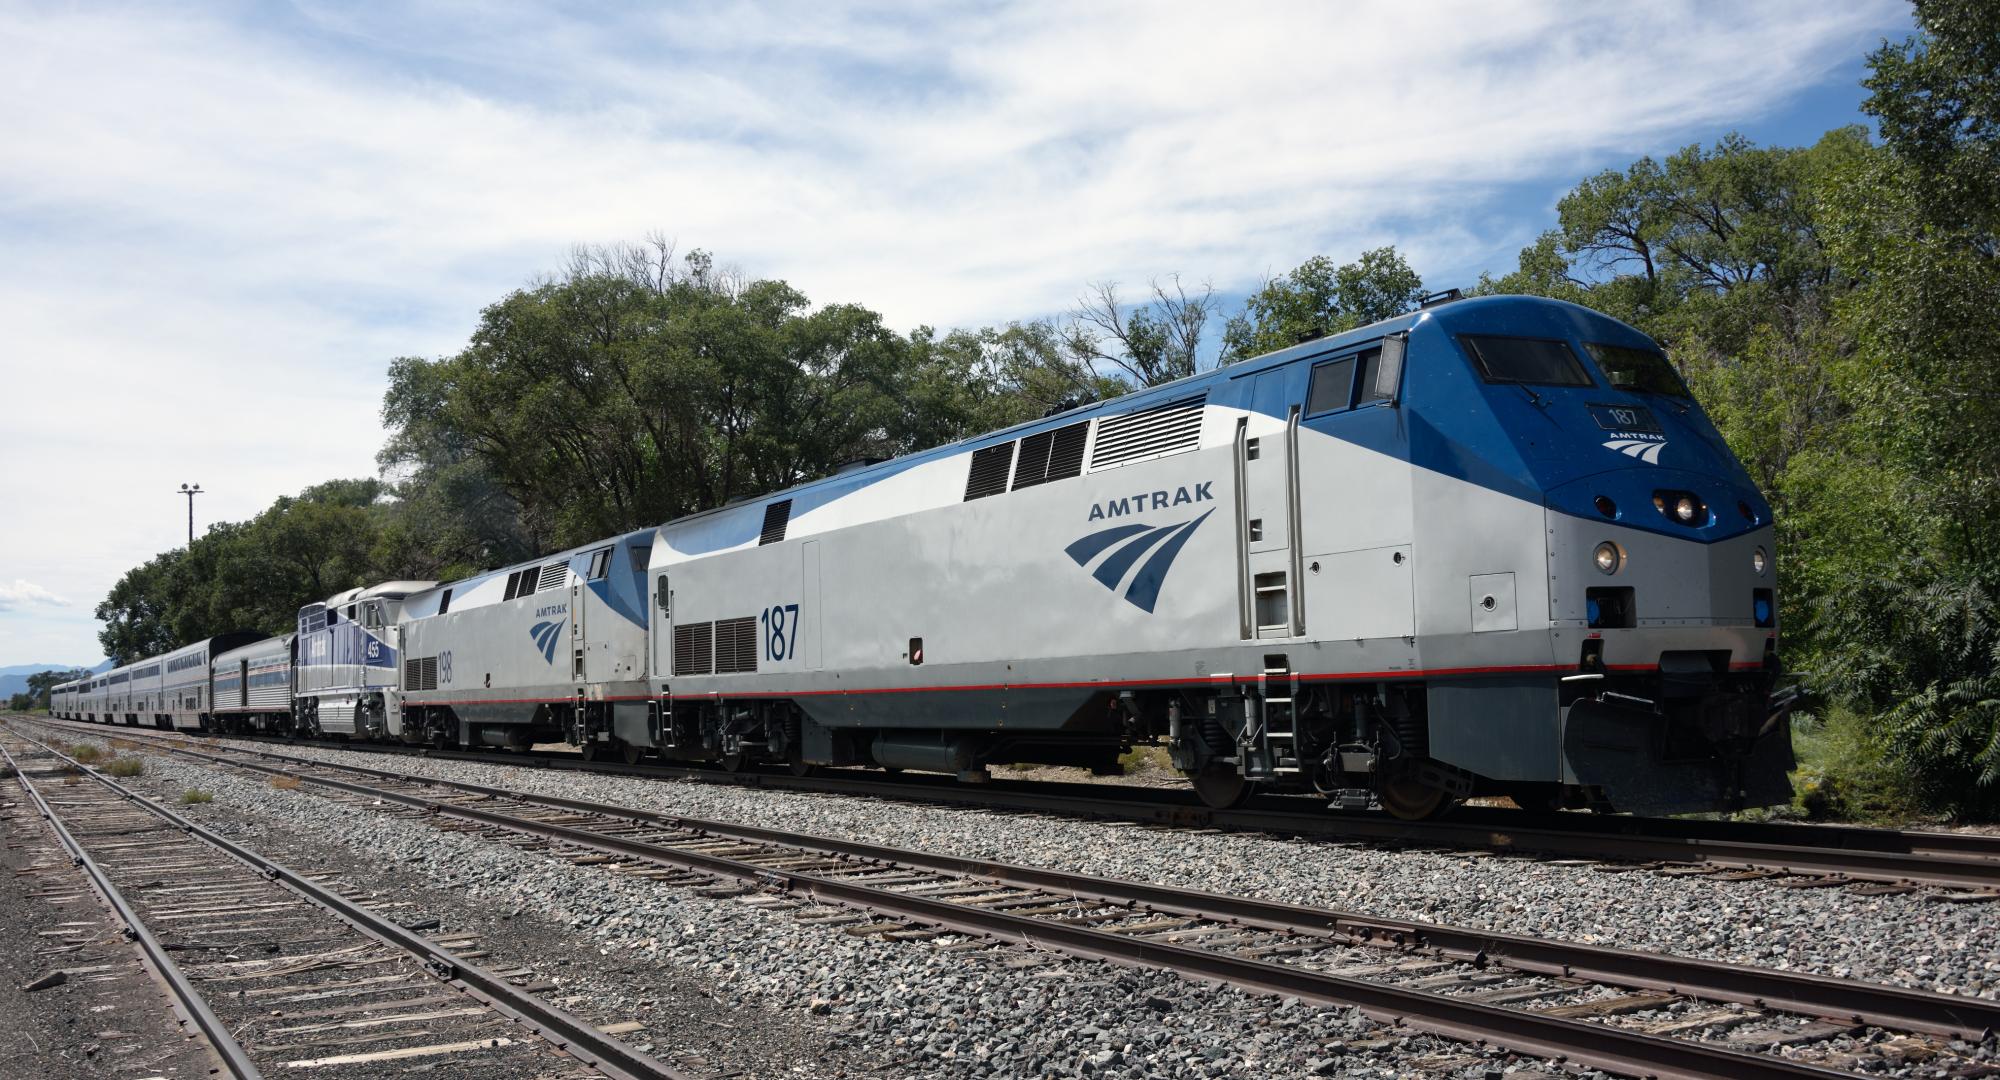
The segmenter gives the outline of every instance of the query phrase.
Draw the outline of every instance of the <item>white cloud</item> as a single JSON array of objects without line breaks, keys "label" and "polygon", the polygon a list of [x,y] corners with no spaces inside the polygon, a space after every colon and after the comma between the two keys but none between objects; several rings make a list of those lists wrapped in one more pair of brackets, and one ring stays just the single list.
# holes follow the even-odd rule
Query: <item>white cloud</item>
[{"label": "white cloud", "polygon": [[17,578],[12,584],[0,583],[0,611],[9,611],[32,606],[67,606],[70,602],[34,583]]},{"label": "white cloud", "polygon": [[203,482],[198,519],[240,519],[309,482],[372,472],[383,370],[393,355],[447,353],[462,343],[481,306],[561,259],[571,243],[633,240],[656,228],[756,273],[787,278],[816,300],[867,303],[898,326],[976,324],[1061,310],[1087,281],[1182,273],[1236,290],[1311,256],[1395,241],[1428,276],[1502,268],[1531,229],[1494,214],[1502,184],[1569,184],[1585,170],[1719,132],[1785,102],[1909,17],[1894,2],[1598,5],[1525,0],[1450,4],[1074,5],[725,5],[579,19],[534,8],[444,3],[390,11],[350,4],[212,10],[0,5],[0,284],[0,378],[18,402],[0,436],[0,498],[40,511],[0,523],[0,560],[75,596],[99,597],[123,570],[185,539],[179,482]]}]

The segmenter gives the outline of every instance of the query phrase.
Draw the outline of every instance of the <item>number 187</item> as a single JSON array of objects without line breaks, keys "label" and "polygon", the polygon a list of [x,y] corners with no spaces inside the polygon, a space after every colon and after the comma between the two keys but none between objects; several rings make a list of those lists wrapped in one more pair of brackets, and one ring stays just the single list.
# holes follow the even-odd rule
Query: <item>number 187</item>
[{"label": "number 187", "polygon": [[760,622],[763,628],[766,660],[781,661],[795,656],[799,631],[798,618],[799,604],[773,605],[760,615]]}]

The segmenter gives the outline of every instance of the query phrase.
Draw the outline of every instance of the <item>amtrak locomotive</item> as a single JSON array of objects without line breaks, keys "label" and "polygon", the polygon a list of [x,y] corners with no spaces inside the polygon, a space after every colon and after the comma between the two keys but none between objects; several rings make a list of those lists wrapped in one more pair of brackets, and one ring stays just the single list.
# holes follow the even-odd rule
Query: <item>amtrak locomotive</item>
[{"label": "amtrak locomotive", "polygon": [[[1631,327],[1581,307],[1537,298],[1496,297],[1457,301],[958,444],[881,463],[460,582],[397,582],[307,607],[292,638],[256,642],[217,662],[206,726],[276,728],[449,745],[519,746],[562,739],[593,755],[921,770],[983,780],[991,763],[1046,762],[1110,769],[1133,744],[1163,743],[1206,802],[1227,806],[1254,788],[1308,792],[1422,818],[1474,794],[1507,794],[1521,804],[1677,813],[1783,802],[1792,759],[1786,714],[1771,695],[1778,668],[1771,511],[1656,345]],[[147,661],[57,689],[58,712],[138,723],[163,713],[118,703]],[[284,694],[272,676],[278,656],[292,659]],[[251,706],[253,663],[268,692]]]}]

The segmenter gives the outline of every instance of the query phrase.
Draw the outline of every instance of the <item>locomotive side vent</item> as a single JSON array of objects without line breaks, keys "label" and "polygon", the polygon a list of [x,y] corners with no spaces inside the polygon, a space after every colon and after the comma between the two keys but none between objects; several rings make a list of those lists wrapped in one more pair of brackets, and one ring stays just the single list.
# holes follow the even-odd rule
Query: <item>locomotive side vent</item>
[{"label": "locomotive side vent", "polygon": [[674,672],[676,676],[710,674],[712,669],[713,623],[706,623],[676,625],[674,629]]},{"label": "locomotive side vent", "polygon": [[757,620],[751,617],[716,621],[714,625],[714,670],[716,674],[735,673],[754,673],[757,669],[757,649],[758,645]]},{"label": "locomotive side vent", "polygon": [[1090,469],[1094,471],[1198,449],[1205,395],[1182,399],[1135,412],[1103,419],[1099,423],[1097,441],[1091,457]]},{"label": "locomotive side vent", "polygon": [[785,537],[792,505],[792,499],[786,499],[767,504],[759,541],[760,546],[781,542]]},{"label": "locomotive side vent", "polygon": [[409,658],[405,663],[403,689],[409,691],[435,690],[437,686],[437,657]]},{"label": "locomotive side vent", "polygon": [[508,577],[503,600],[509,601],[534,592],[538,571],[532,568],[511,572]]},{"label": "locomotive side vent", "polygon": [[1057,429],[1028,436],[1021,440],[1019,456],[1015,466],[1012,486],[1014,490],[1080,475],[1090,421],[1084,421]]},{"label": "locomotive side vent", "polygon": [[566,584],[567,566],[565,562],[558,561],[545,565],[540,569],[538,583],[533,591],[539,592],[562,588]]},{"label": "locomotive side vent", "polygon": [[1001,493],[1007,490],[1007,483],[1013,460],[1016,443],[1009,442],[980,449],[973,453],[964,500],[969,501]]}]

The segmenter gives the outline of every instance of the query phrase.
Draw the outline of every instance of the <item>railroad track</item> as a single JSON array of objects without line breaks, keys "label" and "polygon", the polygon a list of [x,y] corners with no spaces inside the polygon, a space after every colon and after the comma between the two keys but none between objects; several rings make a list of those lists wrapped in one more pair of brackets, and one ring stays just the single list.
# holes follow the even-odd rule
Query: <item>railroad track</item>
[{"label": "railroad track", "polygon": [[1312,908],[735,825],[277,755],[258,750],[162,745],[163,750],[208,764],[291,778],[370,809],[392,808],[444,828],[498,838],[534,837],[573,862],[715,892],[718,881],[748,902],[864,935],[943,940],[947,948],[983,948],[998,942],[1165,970],[1251,990],[1356,1007],[1382,1021],[1631,1075],[1760,1077],[1841,1075],[1925,1061],[1970,1076],[2000,1073],[1989,1054],[2000,1002],[1732,965]]},{"label": "railroad track", "polygon": [[[1746,880],[1770,877],[1799,888],[1851,883],[1861,892],[1884,894],[1926,887],[1941,902],[2000,901],[2000,836],[1833,826],[1643,818],[1581,814],[1529,815],[1519,811],[1462,808],[1443,821],[1405,822],[1384,815],[1330,810],[1324,802],[1298,797],[1262,797],[1239,809],[1217,811],[1200,804],[1188,791],[1123,786],[1034,782],[969,785],[932,777],[833,770],[801,778],[778,771],[729,772],[678,765],[589,761],[575,753],[456,751],[330,740],[296,741],[270,736],[228,736],[255,742],[499,764],[940,803],[1172,826],[1248,831],[1393,845],[1525,853],[1553,858],[1676,868]],[[96,732],[145,732],[70,721],[53,721]]]},{"label": "railroad track", "polygon": [[26,799],[138,949],[145,965],[167,989],[177,1013],[205,1039],[229,1076],[253,1079],[266,1071],[329,1070],[345,1076],[394,1071],[447,1059],[484,1077],[686,1080],[688,1074],[631,1049],[609,1032],[641,1029],[637,1021],[598,1029],[537,996],[527,971],[492,971],[475,964],[477,941],[464,935],[430,938],[376,914],[339,883],[300,873],[205,828],[45,744],[9,731],[0,752]]}]

